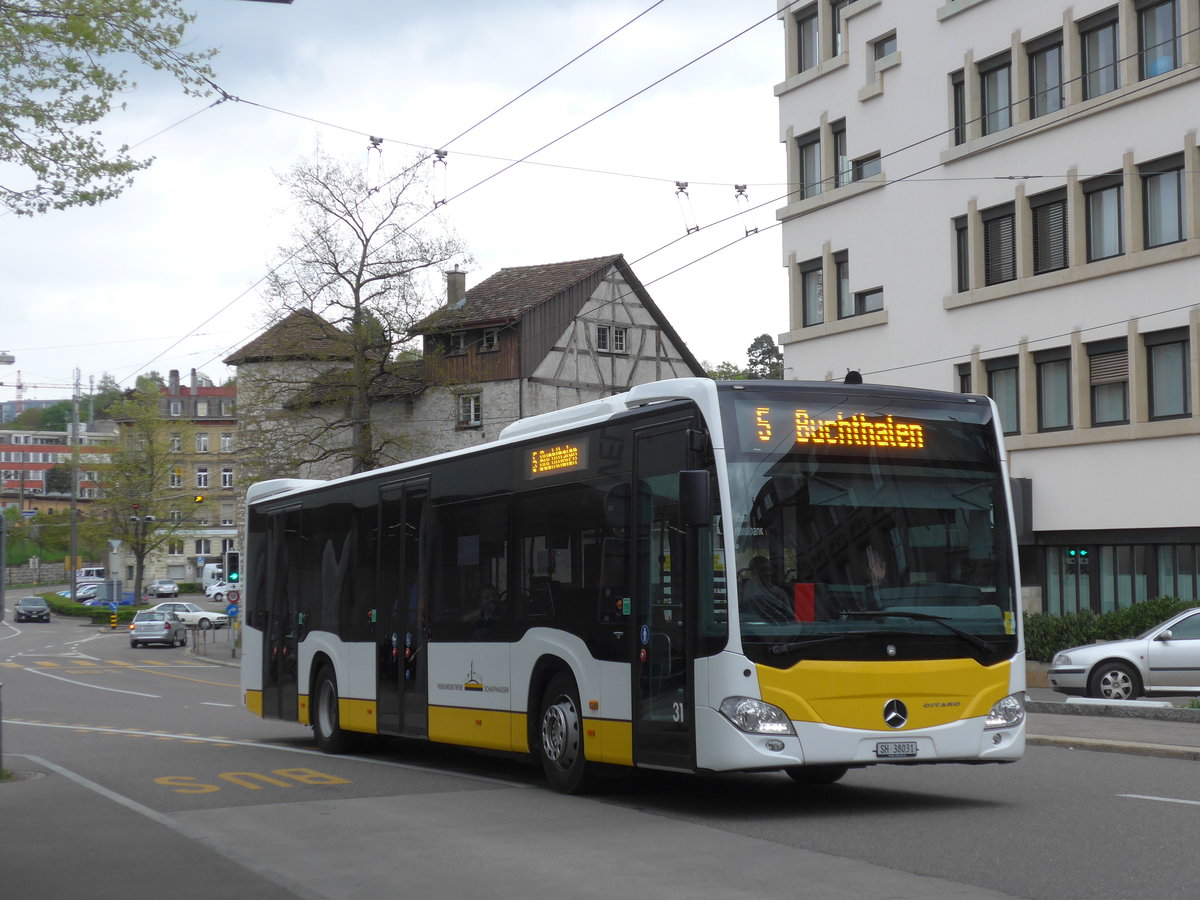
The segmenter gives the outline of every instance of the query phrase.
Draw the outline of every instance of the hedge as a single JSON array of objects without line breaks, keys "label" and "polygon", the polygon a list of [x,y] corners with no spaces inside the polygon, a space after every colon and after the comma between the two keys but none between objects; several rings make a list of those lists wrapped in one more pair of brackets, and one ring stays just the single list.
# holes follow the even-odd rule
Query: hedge
[{"label": "hedge", "polygon": [[1098,615],[1087,610],[1060,616],[1044,612],[1032,613],[1027,612],[1024,616],[1026,655],[1029,660],[1049,662],[1058,651],[1099,641],[1132,638],[1195,604],[1168,597],[1159,597]]}]

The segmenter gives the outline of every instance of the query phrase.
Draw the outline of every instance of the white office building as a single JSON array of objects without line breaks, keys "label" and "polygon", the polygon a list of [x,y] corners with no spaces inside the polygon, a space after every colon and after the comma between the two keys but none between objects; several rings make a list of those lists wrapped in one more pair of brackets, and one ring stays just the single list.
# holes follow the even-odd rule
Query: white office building
[{"label": "white office building", "polygon": [[1200,154],[1200,0],[855,0],[779,1],[787,74],[776,90],[788,156],[789,198],[777,213],[790,280],[790,325],[781,337],[787,379],[839,379],[858,369],[867,381],[990,394],[1000,407],[1012,472],[1031,500],[1021,532],[1023,573],[1028,607],[1063,613],[1086,608],[1103,611],[1160,595],[1200,598],[1200,363]]}]

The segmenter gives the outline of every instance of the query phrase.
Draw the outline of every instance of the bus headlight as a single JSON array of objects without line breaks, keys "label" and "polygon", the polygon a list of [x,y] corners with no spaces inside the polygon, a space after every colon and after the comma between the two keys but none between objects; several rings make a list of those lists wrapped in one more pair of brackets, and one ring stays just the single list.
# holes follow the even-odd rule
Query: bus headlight
[{"label": "bus headlight", "polygon": [[720,712],[738,729],[748,733],[777,735],[784,734],[794,735],[795,731],[789,718],[782,709],[757,699],[737,696],[727,698],[721,703]]},{"label": "bus headlight", "polygon": [[1021,724],[1025,717],[1024,693],[1006,696],[992,707],[985,721],[985,729],[993,729],[1011,727]]}]

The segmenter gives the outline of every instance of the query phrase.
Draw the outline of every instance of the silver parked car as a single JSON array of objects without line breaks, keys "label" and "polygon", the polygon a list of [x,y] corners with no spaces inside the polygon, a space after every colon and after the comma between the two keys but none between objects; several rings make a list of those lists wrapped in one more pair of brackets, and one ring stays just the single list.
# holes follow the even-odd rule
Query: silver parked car
[{"label": "silver parked car", "polygon": [[1131,639],[1104,642],[1067,649],[1055,654],[1048,672],[1049,684],[1060,693],[1085,695],[1097,698],[1118,700],[1135,699],[1145,694],[1200,694],[1200,607],[1185,611]]},{"label": "silver parked car", "polygon": [[171,579],[161,578],[159,579],[154,579],[147,588],[145,593],[149,596],[160,597],[178,597],[179,593],[179,588],[177,583]]},{"label": "silver parked car", "polygon": [[170,646],[185,646],[187,642],[187,627],[181,619],[171,611],[163,610],[145,610],[137,613],[130,625],[130,639],[131,647],[136,648],[143,644],[160,643]]}]

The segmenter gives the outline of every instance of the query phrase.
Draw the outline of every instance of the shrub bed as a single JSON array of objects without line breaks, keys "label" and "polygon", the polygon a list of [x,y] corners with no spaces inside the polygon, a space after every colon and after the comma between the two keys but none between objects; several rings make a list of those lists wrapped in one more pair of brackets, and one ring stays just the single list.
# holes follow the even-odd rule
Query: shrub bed
[{"label": "shrub bed", "polygon": [[1106,640],[1119,640],[1135,637],[1153,626],[1194,605],[1174,598],[1158,597],[1132,606],[1111,611],[1098,615],[1090,611],[1082,611],[1061,616],[1042,612],[1024,614],[1026,657],[1031,660],[1049,662],[1059,650]]}]

